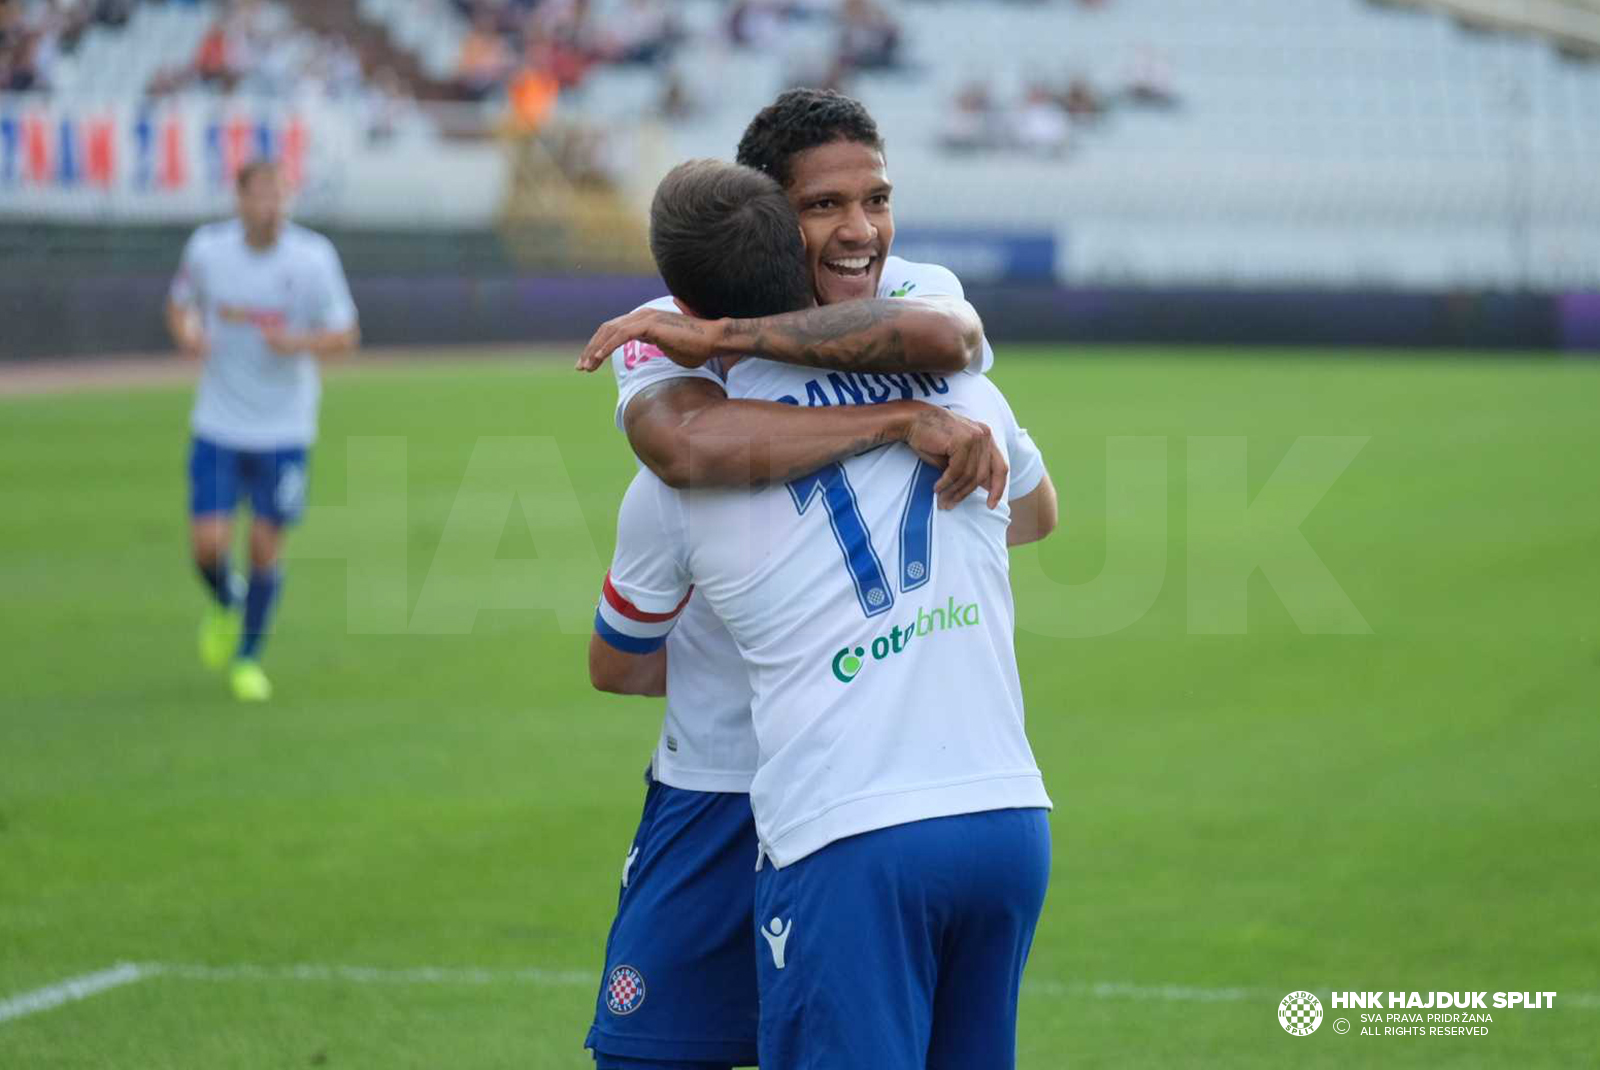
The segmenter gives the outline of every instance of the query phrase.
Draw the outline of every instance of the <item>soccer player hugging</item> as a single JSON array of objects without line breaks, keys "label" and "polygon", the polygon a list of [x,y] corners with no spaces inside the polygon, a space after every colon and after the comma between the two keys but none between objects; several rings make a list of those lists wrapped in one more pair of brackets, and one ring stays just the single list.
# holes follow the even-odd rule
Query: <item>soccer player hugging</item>
[{"label": "soccer player hugging", "polygon": [[953,274],[889,257],[893,226],[881,138],[861,105],[831,92],[787,92],[752,121],[735,164],[701,160],[678,166],[658,187],[651,213],[651,250],[672,295],[602,326],[578,363],[591,371],[609,356],[620,388],[617,418],[642,464],[619,509],[616,553],[602,589],[590,646],[590,678],[599,689],[668,699],[639,830],[626,858],[589,1044],[598,1066],[966,1068],[1014,1066],[1019,984],[1049,877],[1048,797],[1024,731],[1006,548],[1053,530],[1056,498],[1038,451],[984,372],[993,356]]}]

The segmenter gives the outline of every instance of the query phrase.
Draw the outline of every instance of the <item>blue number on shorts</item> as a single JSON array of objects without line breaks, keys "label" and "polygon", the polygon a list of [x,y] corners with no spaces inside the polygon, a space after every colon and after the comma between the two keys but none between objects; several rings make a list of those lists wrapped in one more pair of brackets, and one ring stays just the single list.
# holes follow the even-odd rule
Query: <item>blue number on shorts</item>
[{"label": "blue number on shorts", "polygon": [[[860,512],[858,501],[843,466],[836,462],[787,484],[801,516],[820,491],[832,530],[841,551],[865,616],[871,618],[891,609],[894,599],[882,565]],[[931,575],[933,488],[940,471],[920,460],[908,487],[908,497],[901,521],[901,591],[913,590],[927,583]]]}]

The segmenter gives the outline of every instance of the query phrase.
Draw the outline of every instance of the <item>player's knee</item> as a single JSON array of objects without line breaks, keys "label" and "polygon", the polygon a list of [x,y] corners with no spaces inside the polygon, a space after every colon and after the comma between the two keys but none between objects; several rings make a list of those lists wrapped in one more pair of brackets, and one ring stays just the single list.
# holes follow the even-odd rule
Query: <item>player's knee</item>
[{"label": "player's knee", "polygon": [[256,524],[252,529],[250,541],[250,559],[252,570],[261,571],[275,567],[279,559],[281,548],[281,534],[277,528],[262,524]]},{"label": "player's knee", "polygon": [[195,562],[202,567],[209,568],[219,566],[225,559],[230,541],[226,531],[208,527],[195,529],[192,538],[192,551]]}]

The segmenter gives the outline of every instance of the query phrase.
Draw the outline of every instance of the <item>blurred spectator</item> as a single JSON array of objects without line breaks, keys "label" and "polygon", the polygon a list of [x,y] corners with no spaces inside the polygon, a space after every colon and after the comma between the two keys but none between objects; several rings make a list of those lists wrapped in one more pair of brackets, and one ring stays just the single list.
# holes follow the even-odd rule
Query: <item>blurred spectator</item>
[{"label": "blurred spectator", "polygon": [[840,57],[847,66],[857,70],[882,70],[891,69],[899,65],[900,31],[898,26],[874,0],[845,0],[841,10]]},{"label": "blurred spectator", "polygon": [[485,7],[477,10],[472,27],[463,40],[457,64],[456,85],[463,95],[471,99],[483,99],[511,72],[513,64],[511,54],[500,34],[493,13]]},{"label": "blurred spectator", "polygon": [[236,45],[225,20],[218,20],[208,29],[197,47],[193,65],[195,74],[202,83],[230,88],[236,78],[235,65]]},{"label": "blurred spectator", "polygon": [[681,122],[691,118],[700,110],[700,105],[687,80],[682,71],[673,68],[666,73],[657,107],[658,112],[662,118],[672,122]]},{"label": "blurred spectator", "polygon": [[543,71],[552,76],[561,88],[571,88],[580,85],[593,62],[592,54],[573,36],[575,28],[569,27],[551,33],[536,26],[530,28],[524,49],[526,66]]},{"label": "blurred spectator", "polygon": [[135,5],[134,0],[100,0],[95,9],[94,20],[102,24],[113,27],[120,27],[125,25],[128,21]]},{"label": "blurred spectator", "polygon": [[969,151],[997,147],[1001,139],[997,134],[995,110],[988,87],[980,82],[971,82],[958,92],[940,135],[940,144],[953,151]]},{"label": "blurred spectator", "polygon": [[556,77],[547,69],[537,66],[525,66],[513,80],[510,87],[510,99],[514,117],[522,129],[528,132],[534,132],[544,127],[553,113],[559,96],[560,84]]},{"label": "blurred spectator", "polygon": [[1132,61],[1123,94],[1128,101],[1136,105],[1159,108],[1171,108],[1179,106],[1180,98],[1172,86],[1170,65],[1164,55],[1148,47],[1140,48]]},{"label": "blurred spectator", "polygon": [[12,43],[0,51],[0,89],[18,92],[22,92],[45,87],[36,63],[39,35],[35,34],[14,35]]},{"label": "blurred spectator", "polygon": [[21,0],[0,0],[0,52],[15,46],[22,38],[25,28]]},{"label": "blurred spectator", "polygon": [[1028,89],[1023,102],[1012,117],[1013,135],[1018,147],[1029,153],[1046,156],[1058,156],[1066,150],[1070,131],[1069,118],[1047,86],[1035,85]]},{"label": "blurred spectator", "polygon": [[417,107],[397,72],[387,66],[378,70],[367,84],[363,100],[367,109],[367,137],[370,142],[379,143],[395,139],[413,127],[418,117]]},{"label": "blurred spectator", "polygon": [[665,57],[680,35],[665,4],[660,0],[629,0],[611,27],[604,31],[601,53],[612,62],[626,64],[653,64]]},{"label": "blurred spectator", "polygon": [[749,48],[762,48],[772,45],[781,36],[785,19],[783,6],[771,0],[736,0],[730,11],[727,24],[729,38],[737,46]]},{"label": "blurred spectator", "polygon": [[1080,77],[1076,77],[1071,80],[1065,93],[1060,96],[1059,101],[1062,108],[1074,122],[1083,123],[1092,122],[1100,118],[1106,110],[1105,103],[1087,80]]}]

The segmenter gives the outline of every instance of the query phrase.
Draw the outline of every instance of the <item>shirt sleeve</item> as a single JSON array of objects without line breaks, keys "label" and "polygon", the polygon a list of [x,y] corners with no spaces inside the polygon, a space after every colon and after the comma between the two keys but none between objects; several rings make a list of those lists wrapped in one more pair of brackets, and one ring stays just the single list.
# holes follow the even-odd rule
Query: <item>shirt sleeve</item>
[{"label": "shirt sleeve", "polygon": [[997,401],[1004,426],[993,429],[1004,434],[1010,471],[1007,492],[1007,500],[1017,500],[1036,490],[1046,474],[1046,469],[1041,452],[1026,429],[1020,426],[1003,392],[991,384],[991,388]]},{"label": "shirt sleeve", "polygon": [[1046,469],[1041,452],[1037,447],[1028,431],[1012,420],[1008,429],[1008,455],[1010,459],[1010,473],[1008,489],[1008,500],[1020,499],[1036,490],[1046,474]]},{"label": "shirt sleeve", "polygon": [[710,380],[720,387],[725,386],[722,378],[713,370],[707,367],[689,368],[677,364],[667,357],[655,346],[638,341],[629,341],[612,353],[610,360],[617,382],[618,400],[615,412],[615,423],[620,430],[624,427],[624,415],[628,404],[645,388],[676,378],[697,378]]},{"label": "shirt sleeve", "polygon": [[322,262],[321,294],[317,319],[321,330],[344,331],[353,328],[358,323],[358,315],[338,253],[330,241],[324,247]]},{"label": "shirt sleeve", "polygon": [[169,287],[169,298],[172,303],[187,308],[197,307],[203,299],[200,265],[200,235],[198,231],[188,239],[182,254],[179,267]]},{"label": "shirt sleeve", "polygon": [[[954,272],[940,265],[903,262],[901,274],[885,279],[890,285],[889,297],[950,297],[965,300],[964,289]],[[981,340],[982,352],[981,367],[975,368],[969,367],[966,371],[976,373],[986,373],[993,367],[994,353],[985,335]]]},{"label": "shirt sleeve", "polygon": [[605,642],[626,654],[649,654],[663,646],[693,590],[688,568],[681,498],[652,474],[642,470],[629,486],[619,511],[616,550],[597,605],[595,631]]}]

